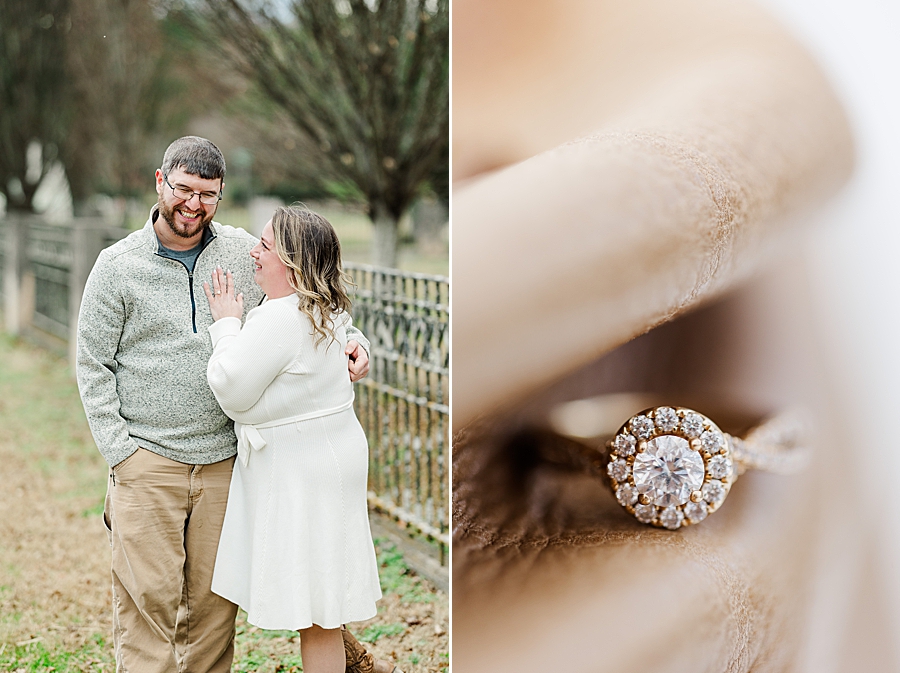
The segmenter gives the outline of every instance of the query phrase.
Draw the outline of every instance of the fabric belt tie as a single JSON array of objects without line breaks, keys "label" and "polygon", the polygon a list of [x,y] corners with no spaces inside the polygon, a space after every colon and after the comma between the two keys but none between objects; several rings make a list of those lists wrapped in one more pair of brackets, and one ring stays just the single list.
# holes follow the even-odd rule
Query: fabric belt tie
[{"label": "fabric belt tie", "polygon": [[235,423],[235,428],[238,439],[238,457],[244,466],[248,465],[251,450],[259,451],[267,445],[258,429],[265,429],[323,417],[342,412],[352,407],[355,395],[351,397],[347,402],[337,407],[323,410],[319,410],[286,418],[282,418],[256,424],[249,424]]}]

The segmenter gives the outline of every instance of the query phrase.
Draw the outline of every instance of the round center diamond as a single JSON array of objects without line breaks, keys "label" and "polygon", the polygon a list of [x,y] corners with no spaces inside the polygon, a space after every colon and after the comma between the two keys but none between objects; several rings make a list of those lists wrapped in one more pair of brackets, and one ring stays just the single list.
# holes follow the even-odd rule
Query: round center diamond
[{"label": "round center diamond", "polygon": [[680,437],[669,435],[663,435],[648,441],[646,451],[637,454],[633,467],[633,479],[639,493],[647,495],[653,504],[661,506],[681,505],[688,501],[692,491],[701,489],[704,479],[704,462],[699,453],[691,449],[688,441]]}]

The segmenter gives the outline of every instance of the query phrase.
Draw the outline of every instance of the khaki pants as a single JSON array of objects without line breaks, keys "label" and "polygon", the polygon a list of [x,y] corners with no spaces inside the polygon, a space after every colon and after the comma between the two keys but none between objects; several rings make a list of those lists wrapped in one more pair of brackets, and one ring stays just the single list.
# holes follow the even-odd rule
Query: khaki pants
[{"label": "khaki pants", "polygon": [[136,673],[214,673],[230,671],[233,655],[234,626],[237,606],[211,592],[211,580],[226,506],[234,458],[208,465],[187,465],[140,449],[111,471],[105,510],[112,551],[113,609],[113,631],[117,671]]}]

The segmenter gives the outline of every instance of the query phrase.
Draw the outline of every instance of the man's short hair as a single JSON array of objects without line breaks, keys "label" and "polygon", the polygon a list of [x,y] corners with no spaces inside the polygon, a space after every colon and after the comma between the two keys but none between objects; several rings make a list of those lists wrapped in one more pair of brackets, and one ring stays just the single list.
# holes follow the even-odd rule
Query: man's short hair
[{"label": "man's short hair", "polygon": [[172,170],[180,168],[190,175],[198,176],[204,179],[224,179],[226,168],[224,157],[218,147],[207,139],[195,136],[186,136],[176,140],[170,144],[164,155],[161,171],[167,176]]}]

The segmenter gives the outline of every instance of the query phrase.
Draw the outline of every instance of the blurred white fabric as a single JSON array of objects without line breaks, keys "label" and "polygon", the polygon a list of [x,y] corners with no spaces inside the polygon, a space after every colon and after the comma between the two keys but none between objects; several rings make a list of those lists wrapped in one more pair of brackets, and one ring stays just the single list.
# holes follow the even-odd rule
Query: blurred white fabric
[{"label": "blurred white fabric", "polygon": [[[900,349],[898,343],[900,288],[900,220],[897,189],[900,154],[900,40],[896,39],[900,16],[900,4],[879,0],[762,0],[805,43],[825,69],[846,106],[857,142],[857,166],[852,180],[837,200],[831,201],[810,236],[808,254],[812,288],[817,301],[816,314],[836,403],[846,411],[842,425],[851,429],[853,444],[847,452],[864,458],[865,470],[847,471],[864,517],[855,529],[856,540],[830,552],[835,556],[856,564],[860,572],[849,580],[845,574],[821,578],[830,587],[814,610],[805,670],[820,672],[872,669],[859,660],[848,666],[846,649],[864,653],[882,650],[872,665],[879,670],[900,670],[900,660],[895,643],[900,642],[900,533],[897,523],[895,475],[900,474],[900,452],[894,441],[886,441],[900,417]],[[881,604],[862,608],[882,630],[881,647],[867,640],[874,626],[854,624],[862,595]]]}]

